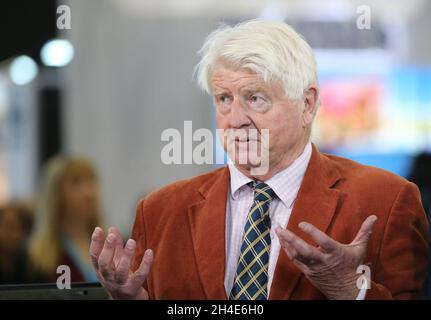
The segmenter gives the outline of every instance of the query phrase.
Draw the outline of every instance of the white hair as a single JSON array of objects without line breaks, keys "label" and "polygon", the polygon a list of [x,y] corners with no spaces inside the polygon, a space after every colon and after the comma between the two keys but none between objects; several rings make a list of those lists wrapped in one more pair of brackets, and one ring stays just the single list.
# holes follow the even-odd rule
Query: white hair
[{"label": "white hair", "polygon": [[208,35],[205,42],[199,52],[201,59],[196,67],[195,72],[199,86],[210,95],[211,93],[210,81],[216,64],[222,62],[236,68],[250,70],[260,76],[264,82],[268,84],[281,83],[288,98],[294,100],[301,99],[305,90],[311,85],[318,85],[317,74],[317,65],[312,50],[306,41],[288,24],[281,22],[272,22],[260,20],[250,20],[238,24],[233,27],[223,25]]}]

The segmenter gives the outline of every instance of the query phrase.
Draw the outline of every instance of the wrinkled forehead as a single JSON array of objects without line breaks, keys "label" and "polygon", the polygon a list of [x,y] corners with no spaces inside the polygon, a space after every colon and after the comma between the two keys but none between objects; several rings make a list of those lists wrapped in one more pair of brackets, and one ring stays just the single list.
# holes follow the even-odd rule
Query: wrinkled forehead
[{"label": "wrinkled forehead", "polygon": [[238,90],[242,89],[254,91],[264,91],[269,93],[273,93],[283,91],[283,89],[280,81],[265,81],[263,76],[250,68],[244,67],[239,67],[229,63],[222,61],[215,64],[210,77],[210,88],[213,95],[222,90]]}]

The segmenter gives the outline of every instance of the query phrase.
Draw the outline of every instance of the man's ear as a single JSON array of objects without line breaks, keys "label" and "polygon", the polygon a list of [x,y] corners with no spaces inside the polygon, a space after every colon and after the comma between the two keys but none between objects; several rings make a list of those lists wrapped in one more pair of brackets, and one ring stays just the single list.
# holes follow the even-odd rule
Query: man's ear
[{"label": "man's ear", "polygon": [[303,127],[306,127],[310,126],[314,118],[314,116],[317,110],[316,110],[318,106],[319,88],[315,85],[311,85],[305,90],[303,98],[304,107],[303,112]]}]

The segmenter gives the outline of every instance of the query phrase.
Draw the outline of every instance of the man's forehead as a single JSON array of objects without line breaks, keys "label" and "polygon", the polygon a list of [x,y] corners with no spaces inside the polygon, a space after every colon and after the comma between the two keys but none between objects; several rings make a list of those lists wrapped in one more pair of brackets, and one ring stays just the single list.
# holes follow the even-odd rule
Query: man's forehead
[{"label": "man's forehead", "polygon": [[217,95],[225,92],[226,91],[236,90],[245,91],[261,91],[267,94],[273,95],[284,100],[285,93],[282,85],[280,81],[265,82],[262,77],[255,72],[248,69],[233,69],[224,67],[220,67],[215,69],[212,75],[210,83],[210,87],[212,95]]},{"label": "man's forehead", "polygon": [[237,85],[242,87],[246,87],[251,89],[256,88],[263,88],[268,85],[263,81],[262,77],[253,71],[246,69],[238,69],[228,68],[223,66],[219,66],[214,69],[211,78],[211,86],[214,88],[224,87],[228,85]]}]

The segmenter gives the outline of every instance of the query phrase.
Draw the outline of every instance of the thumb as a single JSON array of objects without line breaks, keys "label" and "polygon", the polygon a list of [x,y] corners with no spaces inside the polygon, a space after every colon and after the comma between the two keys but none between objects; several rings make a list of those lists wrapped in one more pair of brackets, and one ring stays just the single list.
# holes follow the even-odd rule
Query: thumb
[{"label": "thumb", "polygon": [[351,243],[353,245],[361,244],[362,243],[367,244],[372,233],[372,229],[374,224],[377,220],[377,216],[373,215],[371,215],[363,222],[360,229],[357,234],[355,238]]}]

